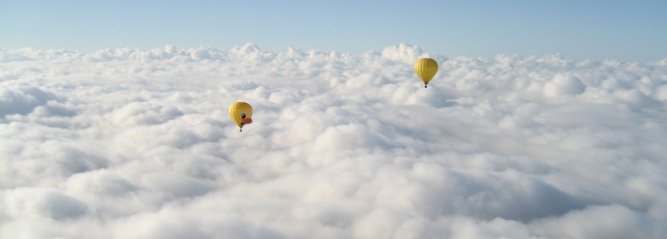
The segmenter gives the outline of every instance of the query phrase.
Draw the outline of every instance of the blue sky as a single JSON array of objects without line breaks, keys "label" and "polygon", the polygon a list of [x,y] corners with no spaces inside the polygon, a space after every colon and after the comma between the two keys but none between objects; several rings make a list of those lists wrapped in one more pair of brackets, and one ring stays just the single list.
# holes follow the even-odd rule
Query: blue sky
[{"label": "blue sky", "polygon": [[499,54],[542,55],[559,53],[568,58],[578,60],[591,59],[596,60],[613,59],[644,62],[658,61],[667,57],[667,1],[579,1],[569,0],[547,1],[225,1],[34,1],[0,0],[0,48],[17,49],[29,46],[42,49],[67,49],[93,52],[100,49],[129,47],[145,49],[162,48],[166,45],[173,45],[179,48],[206,46],[225,49],[253,42],[263,49],[283,52],[290,46],[304,50],[341,51],[355,54],[405,43],[421,47],[424,51],[442,54],[451,57],[463,55],[489,57]]}]

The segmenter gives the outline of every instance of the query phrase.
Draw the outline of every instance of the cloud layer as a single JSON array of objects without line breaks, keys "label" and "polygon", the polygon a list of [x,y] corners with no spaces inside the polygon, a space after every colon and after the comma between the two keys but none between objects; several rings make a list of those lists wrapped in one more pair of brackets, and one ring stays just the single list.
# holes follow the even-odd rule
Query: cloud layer
[{"label": "cloud layer", "polygon": [[[89,54],[65,50],[0,50],[0,237],[9,238],[533,238],[667,238],[667,113],[667,60],[646,64],[606,61],[571,61],[559,55],[539,56],[499,55],[492,59],[461,56],[449,59],[405,44],[359,55],[294,49],[276,53],[248,44],[228,50],[209,48],[178,49],[172,46],[156,50],[108,49]],[[234,101],[247,101],[254,107],[253,122],[240,133],[226,111]],[[421,57],[433,57],[441,65],[438,73],[426,89],[415,75],[411,64]]]}]

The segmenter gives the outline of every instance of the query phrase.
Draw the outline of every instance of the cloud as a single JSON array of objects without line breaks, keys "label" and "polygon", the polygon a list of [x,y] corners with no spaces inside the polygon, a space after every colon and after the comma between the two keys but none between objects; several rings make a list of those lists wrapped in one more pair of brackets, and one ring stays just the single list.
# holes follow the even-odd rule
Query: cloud
[{"label": "cloud", "polygon": [[592,206],[584,210],[571,212],[558,219],[546,219],[535,222],[539,228],[548,234],[557,237],[592,238],[658,238],[666,233],[664,227],[656,227],[664,222],[661,222],[618,205],[610,205],[606,206]]},{"label": "cloud", "polygon": [[47,106],[38,108],[42,111],[54,111],[50,113],[61,114],[70,114],[67,109],[59,106],[54,102],[50,102],[58,99],[55,94],[49,92],[45,92],[34,86],[21,85],[17,87],[6,88],[0,89],[0,117],[11,114],[18,114],[25,115],[31,112],[40,106]]},{"label": "cloud", "polygon": [[387,47],[381,51],[381,56],[384,58],[405,63],[410,65],[417,61],[419,58],[428,57],[436,59],[439,62],[446,61],[447,59],[446,57],[435,54],[428,53],[424,52],[417,46],[413,46],[403,43],[399,45]]},{"label": "cloud", "polygon": [[31,218],[47,217],[57,220],[61,220],[69,218],[75,218],[86,214],[87,207],[85,204],[52,188],[17,188],[4,192],[4,197],[6,212],[9,216],[16,218],[20,218],[24,217]]},{"label": "cloud", "polygon": [[561,74],[557,74],[551,81],[547,82],[544,86],[544,92],[546,96],[553,97],[565,95],[575,95],[583,93],[585,91],[585,87],[581,80],[574,76],[566,76]]},{"label": "cloud", "polygon": [[[4,238],[499,238],[665,238],[667,200],[665,120],[667,69],[663,61],[644,64],[615,61],[574,61],[559,55],[534,56],[500,55],[490,59],[470,56],[446,57],[425,52],[416,46],[402,44],[358,55],[290,48],[283,52],[270,52],[250,43],[227,50],[204,47],[185,49],[167,46],[163,49],[104,49],[88,55],[77,51],[32,49],[0,50],[0,235]],[[227,107],[235,101],[247,101],[254,107],[253,122],[241,131],[228,117]],[[438,60],[440,70],[426,89],[414,74],[412,62],[423,56]]]}]

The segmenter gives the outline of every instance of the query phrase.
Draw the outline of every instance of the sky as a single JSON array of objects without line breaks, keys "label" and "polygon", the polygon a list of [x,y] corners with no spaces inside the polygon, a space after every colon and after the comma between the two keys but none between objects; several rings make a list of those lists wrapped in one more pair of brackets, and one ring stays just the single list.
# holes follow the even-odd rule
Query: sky
[{"label": "sky", "polygon": [[[451,58],[403,43],[379,50],[357,54],[291,48],[275,52],[250,43],[229,49],[168,47],[146,50],[127,48],[100,50],[90,54],[72,50],[36,49],[0,50],[0,238],[144,239],[197,238],[484,238],[565,238],[586,239],[667,238],[667,60],[650,63],[629,63],[616,60],[576,61],[559,55],[531,56],[501,55],[491,58],[459,56]],[[439,63],[439,71],[426,89],[413,70],[414,61],[429,56]],[[240,130],[228,115],[228,107],[239,100],[253,106],[252,123]]]},{"label": "sky", "polygon": [[335,51],[358,54],[404,43],[421,47],[426,51],[441,54],[448,57],[467,56],[492,58],[499,54],[516,54],[524,56],[560,54],[574,60],[619,60],[625,62],[654,62],[667,58],[667,5],[666,1],[604,1],[598,0],[530,1],[520,0],[498,1],[346,1],[175,1],[171,0],[115,1],[25,1],[1,0],[0,5],[0,48],[13,50],[28,47],[40,49],[66,49],[92,53],[100,49],[135,48],[146,50],[172,45],[183,48],[206,46],[223,49],[254,43],[266,50],[284,51],[289,47],[307,50]]}]

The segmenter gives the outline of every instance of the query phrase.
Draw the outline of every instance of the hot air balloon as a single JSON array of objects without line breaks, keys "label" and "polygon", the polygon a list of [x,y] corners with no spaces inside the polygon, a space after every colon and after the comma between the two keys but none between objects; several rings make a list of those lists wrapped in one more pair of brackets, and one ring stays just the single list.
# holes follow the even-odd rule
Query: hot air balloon
[{"label": "hot air balloon", "polygon": [[438,68],[438,64],[437,63],[434,59],[428,58],[421,58],[415,63],[414,68],[414,69],[416,73],[421,79],[424,83],[426,88],[430,80],[434,77],[437,72]]},{"label": "hot air balloon", "polygon": [[231,118],[240,128],[240,132],[242,132],[242,129],[244,125],[252,123],[252,118],[251,120],[252,112],[252,106],[249,104],[245,102],[235,102],[230,106],[229,110],[229,114]]}]

